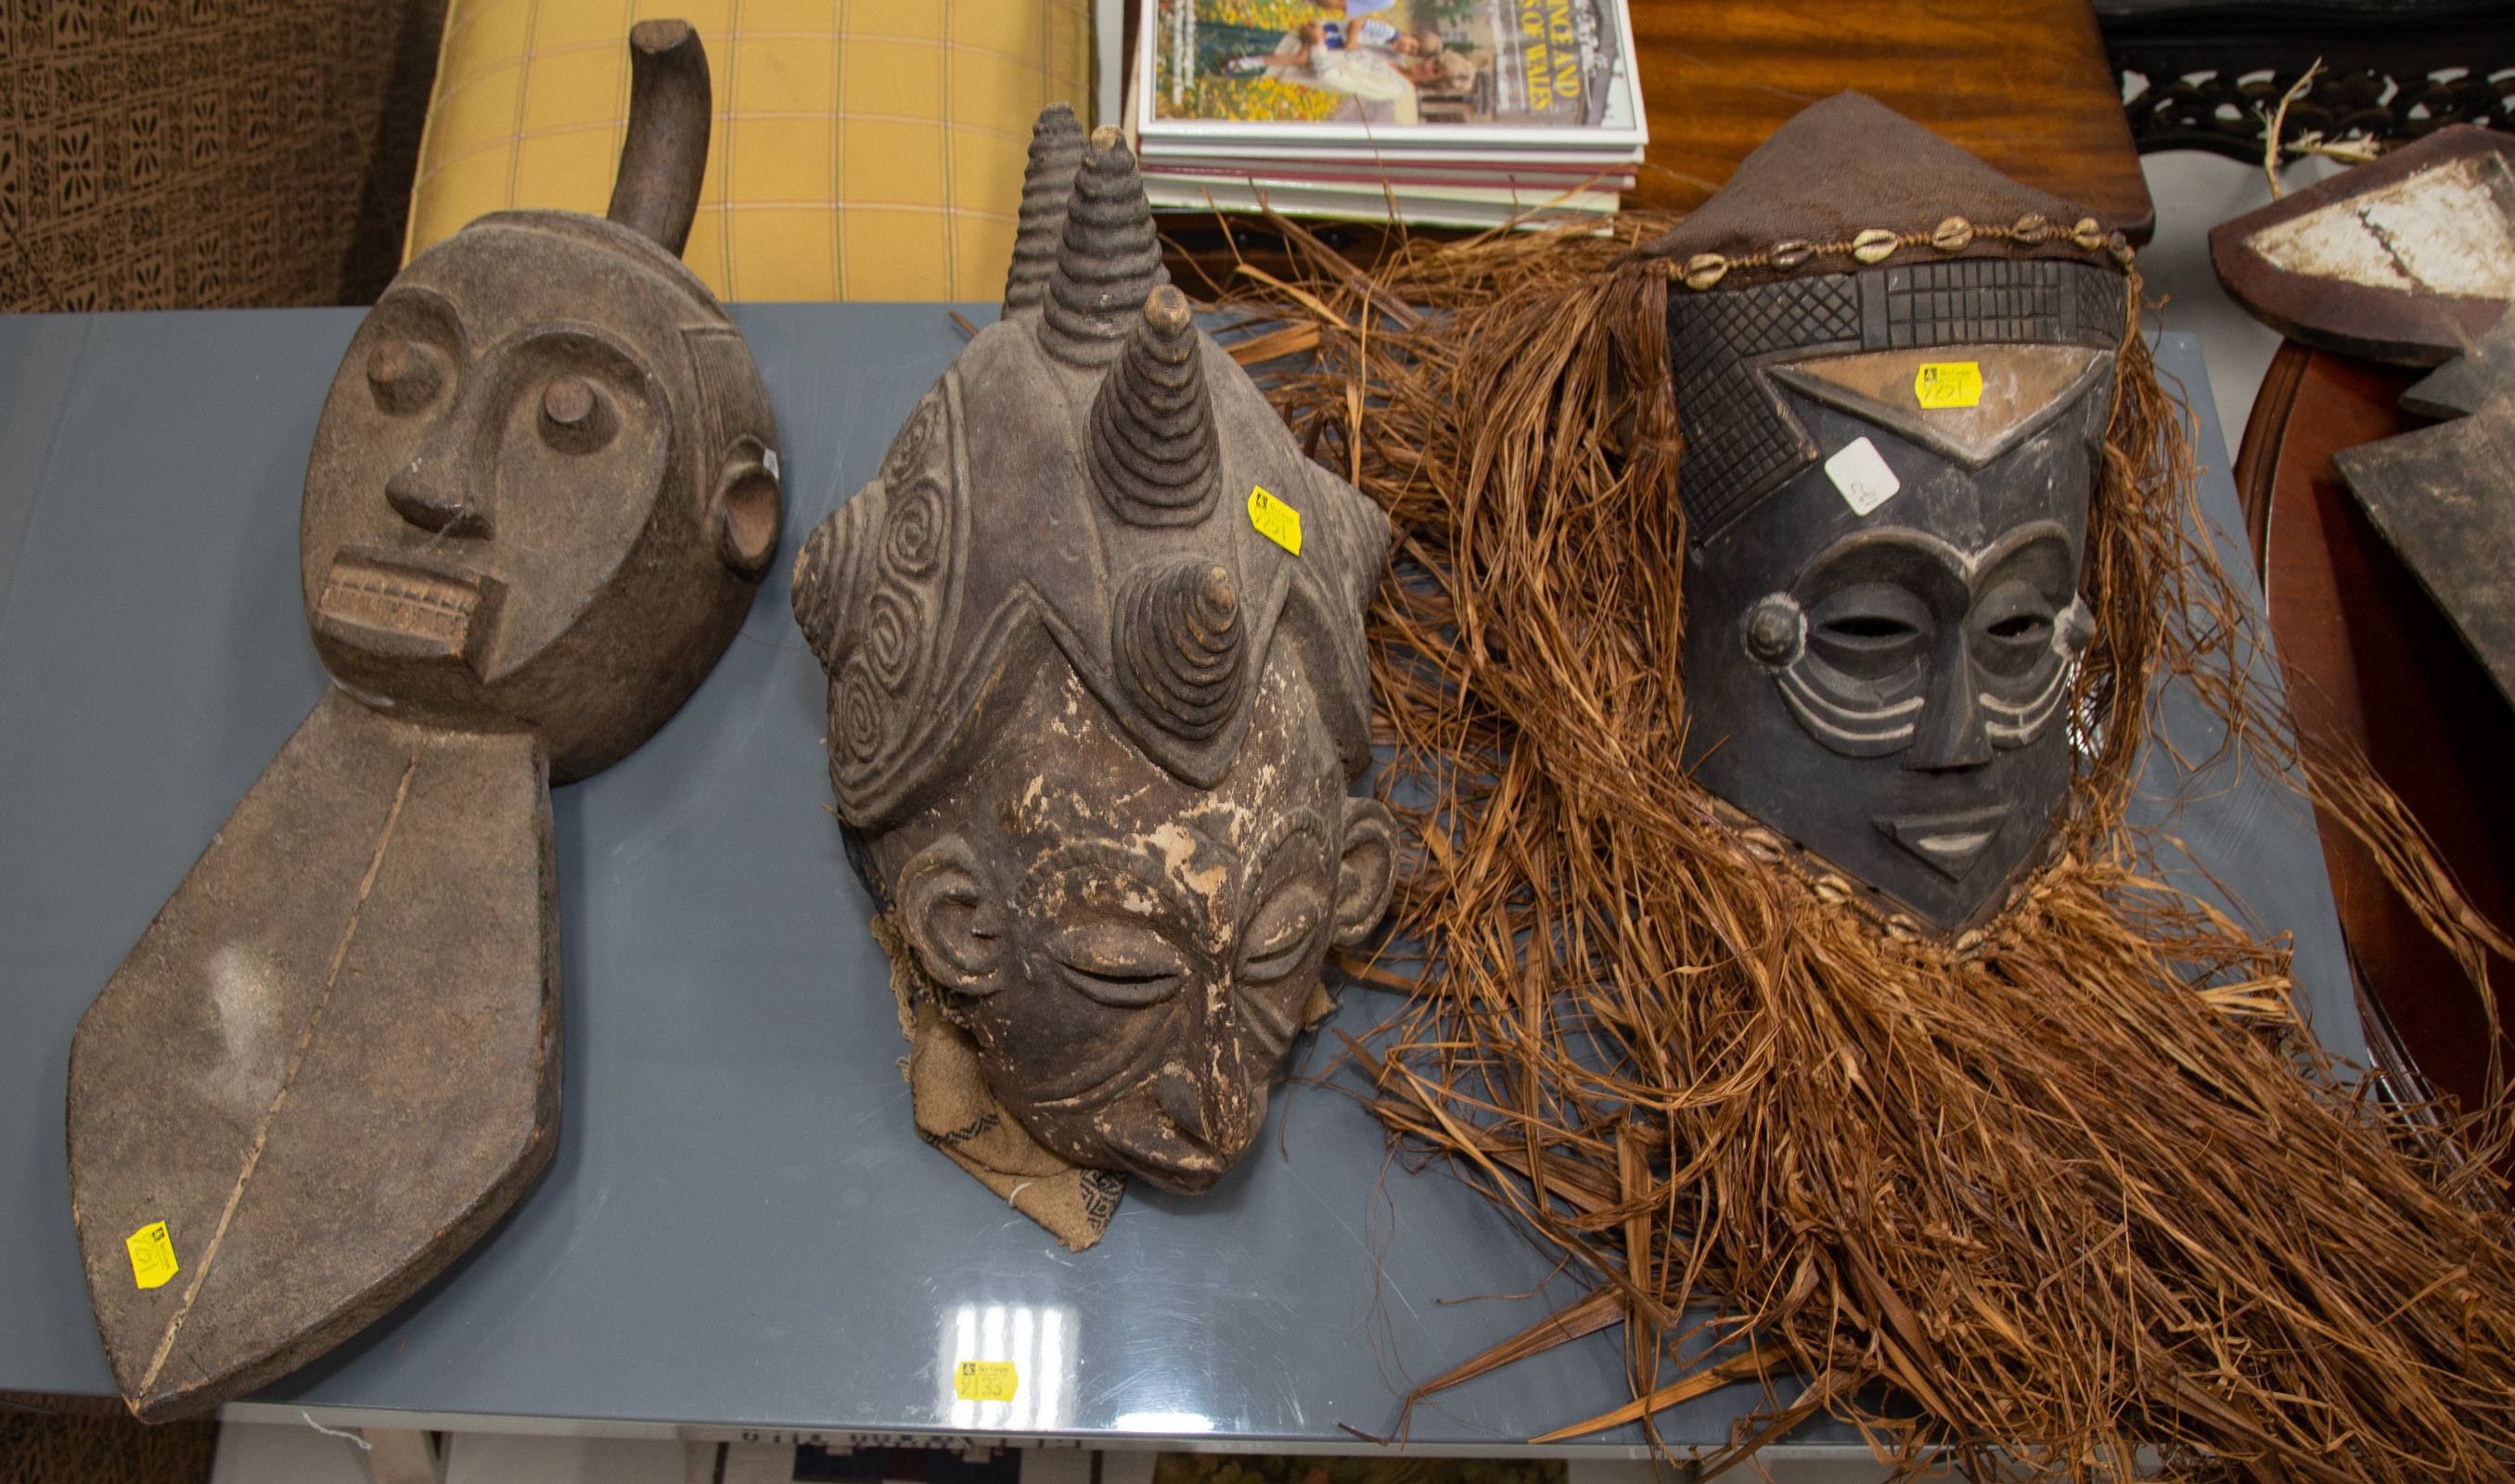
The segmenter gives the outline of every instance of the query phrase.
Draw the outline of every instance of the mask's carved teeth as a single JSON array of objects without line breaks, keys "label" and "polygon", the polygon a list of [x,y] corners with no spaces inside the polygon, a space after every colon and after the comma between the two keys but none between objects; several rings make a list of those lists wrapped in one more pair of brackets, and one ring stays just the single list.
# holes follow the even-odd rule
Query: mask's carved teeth
[{"label": "mask's carved teeth", "polygon": [[477,574],[419,567],[379,556],[346,551],[337,556],[318,592],[314,617],[318,628],[336,639],[371,652],[418,658],[469,658],[481,648],[496,608],[497,584]]}]

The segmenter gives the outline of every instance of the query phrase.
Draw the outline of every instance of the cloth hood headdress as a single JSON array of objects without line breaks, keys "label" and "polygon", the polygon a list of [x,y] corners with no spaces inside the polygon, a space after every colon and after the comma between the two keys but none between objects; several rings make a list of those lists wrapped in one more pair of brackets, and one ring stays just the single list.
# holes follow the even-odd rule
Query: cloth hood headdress
[{"label": "cloth hood headdress", "polygon": [[1765,390],[1760,395],[1737,373],[1781,356],[2005,341],[2074,344],[2112,350],[2122,337],[2129,248],[2119,229],[2060,198],[2010,180],[1973,156],[1858,93],[1843,93],[1804,109],[1750,154],[1719,193],[1641,250],[1672,267],[1670,370],[1691,467],[1679,494],[1696,536],[1706,536],[1817,456],[1805,433]]}]

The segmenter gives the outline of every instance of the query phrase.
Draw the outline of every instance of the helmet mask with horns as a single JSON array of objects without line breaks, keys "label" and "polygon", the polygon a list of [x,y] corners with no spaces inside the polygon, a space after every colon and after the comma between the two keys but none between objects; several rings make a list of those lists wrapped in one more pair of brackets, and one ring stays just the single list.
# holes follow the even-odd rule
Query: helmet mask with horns
[{"label": "helmet mask with horns", "polygon": [[[1133,155],[1110,129],[1086,140],[1066,108],[1046,110],[1035,137],[1004,318],[974,338],[895,436],[876,478],[811,533],[796,562],[795,612],[830,679],[830,769],[841,819],[861,834],[868,871],[908,944],[974,1044],[992,1092],[1040,1144],[1078,1165],[1134,1173],[1174,1191],[1207,1189],[1251,1141],[1263,1118],[1266,1080],[1298,1031],[1329,947],[1359,940],[1381,917],[1392,881],[1392,823],[1382,804],[1345,792],[1369,764],[1369,685],[1361,624],[1389,542],[1385,517],[1353,488],[1309,462],[1239,366],[1193,324],[1184,297],[1168,285]],[[1300,514],[1297,544],[1270,540],[1246,513],[1257,489]]]}]

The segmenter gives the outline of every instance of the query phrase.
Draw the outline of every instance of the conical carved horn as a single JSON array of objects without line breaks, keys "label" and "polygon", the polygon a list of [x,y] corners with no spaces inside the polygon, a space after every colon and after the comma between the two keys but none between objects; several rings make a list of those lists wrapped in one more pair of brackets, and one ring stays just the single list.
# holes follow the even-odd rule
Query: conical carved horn
[{"label": "conical carved horn", "polygon": [[649,237],[677,256],[683,252],[695,214],[711,133],[712,91],[706,55],[696,31],[683,20],[651,20],[639,22],[631,31],[632,89],[622,155],[607,212],[608,219]]},{"label": "conical carved horn", "polygon": [[1060,361],[1082,368],[1103,367],[1118,356],[1149,292],[1168,280],[1134,157],[1115,127],[1096,128],[1076,176],[1054,266],[1043,302],[1042,347]]},{"label": "conical carved horn", "polygon": [[1039,115],[1029,148],[1016,239],[1005,296],[1004,312],[1007,317],[1037,309],[1054,268],[1076,178],[1085,151],[1086,137],[1069,104],[1060,102],[1049,104]]},{"label": "conical carved horn", "polygon": [[1246,628],[1240,621],[1236,588],[1227,568],[1189,558],[1140,574],[1129,584],[1118,606],[1119,631],[1116,637],[1121,683],[1137,706],[1161,728],[1185,740],[1202,742],[1221,730],[1238,709],[1244,685]]},{"label": "conical carved horn", "polygon": [[1095,486],[1114,515],[1138,526],[1174,526],[1200,523],[1212,512],[1220,482],[1217,441],[1202,367],[1202,348],[1185,296],[1168,284],[1152,290],[1121,363],[1103,378],[1093,410],[1090,452]]}]

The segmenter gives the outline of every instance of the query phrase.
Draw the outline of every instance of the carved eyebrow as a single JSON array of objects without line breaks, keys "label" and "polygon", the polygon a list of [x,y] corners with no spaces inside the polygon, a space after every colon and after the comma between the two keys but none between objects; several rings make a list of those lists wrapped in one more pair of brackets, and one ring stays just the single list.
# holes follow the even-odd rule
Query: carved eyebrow
[{"label": "carved eyebrow", "polygon": [[1930,532],[1909,527],[1880,528],[1853,533],[1810,558],[1793,587],[1805,584],[1811,575],[1861,549],[1898,548],[1919,553],[1956,572],[1969,584],[2019,551],[2039,541],[2057,540],[2067,545],[2068,533],[2056,520],[2039,519],[2016,526],[1992,543],[1978,550],[1966,551]]},{"label": "carved eyebrow", "polygon": [[422,285],[400,284],[388,289],[371,311],[368,322],[376,327],[378,332],[399,336],[414,330],[441,336],[450,341],[456,364],[452,369],[459,376],[473,351],[470,327],[452,299],[440,291]]},{"label": "carved eyebrow", "polygon": [[1102,838],[1069,843],[1054,849],[1032,866],[1026,877],[1032,885],[1068,870],[1094,867],[1114,872],[1160,898],[1172,914],[1183,924],[1200,924],[1206,915],[1168,879],[1168,874],[1148,852]]},{"label": "carved eyebrow", "polygon": [[1262,886],[1270,872],[1275,858],[1296,835],[1306,835],[1316,840],[1324,850],[1329,845],[1328,832],[1316,812],[1307,808],[1295,808],[1275,815],[1245,857],[1254,863],[1244,878],[1248,888]]}]

